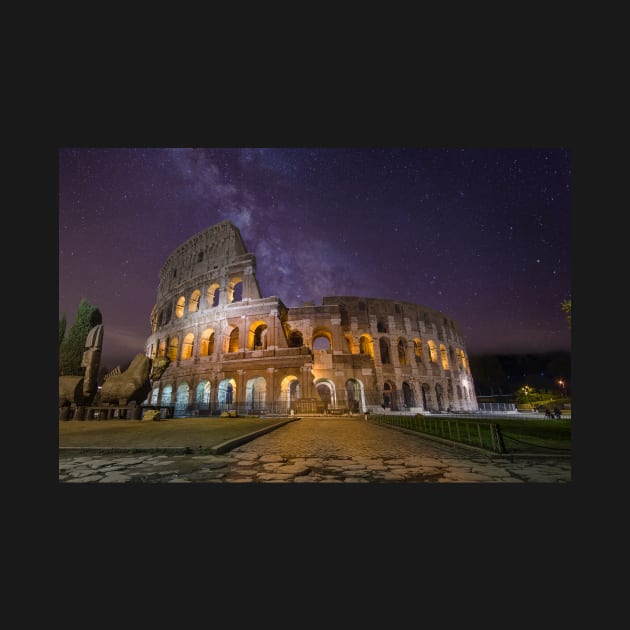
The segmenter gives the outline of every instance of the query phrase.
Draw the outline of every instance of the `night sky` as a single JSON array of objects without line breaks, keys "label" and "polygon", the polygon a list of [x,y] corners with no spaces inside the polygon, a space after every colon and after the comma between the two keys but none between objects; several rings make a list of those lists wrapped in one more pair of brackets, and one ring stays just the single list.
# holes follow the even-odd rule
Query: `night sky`
[{"label": "night sky", "polygon": [[70,328],[82,297],[99,308],[103,316],[104,332],[102,367],[126,366],[150,335],[149,316],[156,299],[160,267],[179,245],[198,232],[228,218],[239,228],[247,249],[257,256],[257,277],[263,296],[278,296],[289,308],[310,300],[319,305],[326,295],[351,295],[407,301],[440,310],[459,322],[469,354],[539,352],[570,350],[570,332],[559,304],[571,295],[571,152],[562,148],[445,149],[405,148],[68,148],[59,150],[59,317],[65,312]]}]

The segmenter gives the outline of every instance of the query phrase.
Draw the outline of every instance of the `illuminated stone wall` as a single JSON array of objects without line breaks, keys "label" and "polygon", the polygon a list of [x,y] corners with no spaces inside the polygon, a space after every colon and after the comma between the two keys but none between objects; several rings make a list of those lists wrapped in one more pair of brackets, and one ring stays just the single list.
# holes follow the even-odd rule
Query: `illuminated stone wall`
[{"label": "illuminated stone wall", "polygon": [[239,411],[287,413],[291,408],[300,413],[317,408],[383,412],[384,408],[399,412],[417,413],[426,410],[478,410],[474,386],[460,329],[452,319],[439,312],[418,304],[352,296],[324,296],[322,305],[285,306],[279,297],[262,297],[255,275],[256,257],[247,251],[237,228],[227,220],[192,237],[171,254],[161,270],[156,304],[150,316],[152,333],[145,344],[148,357],[168,355],[172,361],[159,380],[155,381],[148,402],[174,404],[178,415],[238,407]]}]

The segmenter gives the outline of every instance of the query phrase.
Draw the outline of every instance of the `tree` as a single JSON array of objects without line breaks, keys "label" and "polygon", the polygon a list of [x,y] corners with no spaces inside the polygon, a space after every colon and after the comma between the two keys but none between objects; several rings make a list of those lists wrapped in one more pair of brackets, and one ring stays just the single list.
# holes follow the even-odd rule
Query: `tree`
[{"label": "tree", "polygon": [[81,366],[83,355],[85,351],[85,344],[88,333],[93,327],[102,323],[102,316],[99,309],[91,304],[86,300],[82,299],[79,305],[76,317],[74,323],[62,340],[59,349],[59,375],[79,376],[83,375],[83,369]]},{"label": "tree", "polygon": [[65,311],[62,317],[59,321],[58,338],[58,348],[60,347],[65,334],[67,322],[66,321],[66,316]]},{"label": "tree", "polygon": [[567,315],[567,321],[569,329],[571,329],[571,298],[567,299],[561,303],[561,308]]}]

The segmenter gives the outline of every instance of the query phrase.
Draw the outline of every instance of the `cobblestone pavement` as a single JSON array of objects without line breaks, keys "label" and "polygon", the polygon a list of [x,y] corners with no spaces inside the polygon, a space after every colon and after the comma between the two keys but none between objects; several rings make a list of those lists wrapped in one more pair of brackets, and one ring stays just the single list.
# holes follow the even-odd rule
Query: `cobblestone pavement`
[{"label": "cobblestone pavement", "polygon": [[243,444],[223,455],[170,455],[149,453],[93,455],[59,452],[59,481],[67,483],[256,483],[262,482],[301,483],[466,482],[495,482],[506,483],[541,482],[546,483],[569,482],[571,478],[571,459],[549,456],[515,457],[486,455],[480,452],[444,444],[373,424],[362,419],[346,418],[303,418]]}]

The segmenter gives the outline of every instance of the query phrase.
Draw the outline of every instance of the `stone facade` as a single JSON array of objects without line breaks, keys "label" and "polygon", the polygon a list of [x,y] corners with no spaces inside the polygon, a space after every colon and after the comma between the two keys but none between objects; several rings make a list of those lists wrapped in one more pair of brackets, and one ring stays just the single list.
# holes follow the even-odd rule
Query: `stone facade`
[{"label": "stone facade", "polygon": [[161,271],[157,300],[150,317],[152,333],[146,342],[146,355],[152,359],[167,356],[171,361],[159,378],[154,380],[146,404],[174,406],[175,415],[218,413],[228,409],[243,413],[378,412],[389,410],[399,413],[446,410],[475,411],[478,407],[464,343],[459,327],[451,318],[433,309],[407,302],[351,296],[324,296],[321,307],[309,303],[289,308],[277,297],[262,297],[257,281],[255,256],[247,251],[238,229],[227,220],[193,236],[169,256]]}]

